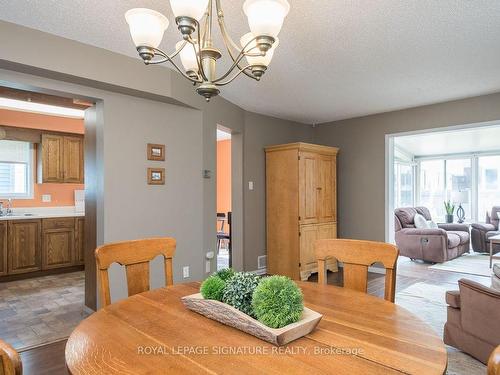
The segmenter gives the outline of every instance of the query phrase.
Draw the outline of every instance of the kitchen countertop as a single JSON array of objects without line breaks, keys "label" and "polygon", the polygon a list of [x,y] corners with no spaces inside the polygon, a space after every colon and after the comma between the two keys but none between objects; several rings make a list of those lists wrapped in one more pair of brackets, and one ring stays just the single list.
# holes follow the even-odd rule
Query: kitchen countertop
[{"label": "kitchen countertop", "polygon": [[84,213],[75,211],[75,208],[70,206],[71,207],[51,207],[45,208],[41,207],[25,208],[13,209],[13,214],[10,216],[0,216],[0,221],[19,220],[32,220],[48,218],[71,217],[83,217],[86,215]]}]

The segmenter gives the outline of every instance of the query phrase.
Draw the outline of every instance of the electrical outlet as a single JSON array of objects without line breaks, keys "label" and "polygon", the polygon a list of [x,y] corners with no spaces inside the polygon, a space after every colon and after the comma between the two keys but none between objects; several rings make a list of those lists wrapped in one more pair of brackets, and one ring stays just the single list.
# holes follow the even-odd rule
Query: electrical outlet
[{"label": "electrical outlet", "polygon": [[211,271],[211,264],[210,260],[208,260],[206,261],[206,265],[205,269],[206,273],[210,273]]},{"label": "electrical outlet", "polygon": [[183,269],[183,278],[189,278],[190,272],[189,266],[184,266]]},{"label": "electrical outlet", "polygon": [[49,194],[45,194],[43,195],[42,196],[42,202],[47,203],[51,202],[51,195]]},{"label": "electrical outlet", "polygon": [[254,183],[253,181],[249,181],[248,183],[248,187],[250,191],[253,191],[254,189]]}]

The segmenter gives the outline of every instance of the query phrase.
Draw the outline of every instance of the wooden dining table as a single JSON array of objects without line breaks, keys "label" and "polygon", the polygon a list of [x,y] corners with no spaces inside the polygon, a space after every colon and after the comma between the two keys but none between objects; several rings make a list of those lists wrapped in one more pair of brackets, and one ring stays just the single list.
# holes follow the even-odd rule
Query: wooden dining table
[{"label": "wooden dining table", "polygon": [[314,332],[282,347],[277,347],[238,330],[209,319],[187,309],[181,301],[181,297],[199,292],[200,283],[179,284],[135,295],[101,309],[80,323],[69,338],[66,348],[66,363],[71,374],[307,374],[443,374],[447,366],[447,353],[441,338],[418,317],[398,305],[370,295],[338,287],[307,282],[297,282],[304,293],[304,305],[324,315]]}]

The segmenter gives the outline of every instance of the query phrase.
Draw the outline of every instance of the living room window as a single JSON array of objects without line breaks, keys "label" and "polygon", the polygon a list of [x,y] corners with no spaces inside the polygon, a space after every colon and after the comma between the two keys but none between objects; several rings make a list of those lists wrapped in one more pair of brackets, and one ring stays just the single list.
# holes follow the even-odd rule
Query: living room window
[{"label": "living room window", "polygon": [[0,198],[31,199],[33,194],[33,150],[31,142],[4,140],[0,140]]},{"label": "living room window", "polygon": [[444,202],[450,200],[457,203],[461,203],[466,213],[466,219],[470,220],[472,218],[471,201],[472,175],[472,159],[470,158],[443,158],[427,160],[423,159],[417,160],[418,170],[419,170],[418,205],[428,207],[432,215],[435,219],[443,220],[445,216]]},{"label": "living room window", "polygon": [[478,157],[478,218],[481,222],[485,220],[485,213],[490,210],[494,205],[498,205],[500,201],[500,155],[492,155],[488,156],[482,156]]}]

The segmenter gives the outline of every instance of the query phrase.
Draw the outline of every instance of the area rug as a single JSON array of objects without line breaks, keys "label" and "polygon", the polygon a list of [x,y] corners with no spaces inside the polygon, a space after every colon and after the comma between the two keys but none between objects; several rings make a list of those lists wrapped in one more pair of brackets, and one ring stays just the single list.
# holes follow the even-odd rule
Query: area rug
[{"label": "area rug", "polygon": [[[401,291],[396,294],[396,304],[405,308],[424,321],[441,337],[442,337],[447,314],[446,310],[447,306],[445,302],[445,294],[449,287],[436,285],[424,282],[413,284],[413,285]],[[447,346],[448,358],[448,365],[447,374],[454,375],[484,375],[486,372],[486,366],[470,356],[454,348]]]},{"label": "area rug", "polygon": [[[460,257],[454,259],[443,263],[433,265],[428,268],[468,274],[483,276],[491,276],[492,271],[489,267],[489,255],[482,254],[478,253],[473,253],[469,254],[465,254]],[[500,263],[499,259],[495,260]]]}]

